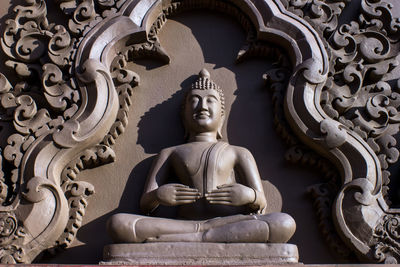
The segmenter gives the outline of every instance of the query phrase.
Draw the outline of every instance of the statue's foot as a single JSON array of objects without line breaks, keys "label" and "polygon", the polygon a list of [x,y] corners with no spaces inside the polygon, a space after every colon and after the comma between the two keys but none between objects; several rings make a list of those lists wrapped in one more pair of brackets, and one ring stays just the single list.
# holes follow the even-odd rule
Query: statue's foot
[{"label": "statue's foot", "polygon": [[288,242],[293,235],[296,229],[296,224],[294,220],[290,215],[283,213],[270,213],[272,214],[261,215],[257,216],[258,220],[265,221],[268,225],[270,230],[268,242],[273,243],[284,243]]},{"label": "statue's foot", "polygon": [[265,215],[245,215],[233,216],[222,218],[217,218],[204,222],[200,222],[151,218],[139,215],[121,214],[113,215],[108,222],[108,230],[114,242],[121,243],[162,242],[204,242],[237,243],[285,243],[291,238],[295,231],[296,227],[295,222],[291,216],[283,213],[273,213]]},{"label": "statue's foot", "polygon": [[268,223],[263,220],[245,220],[224,225],[201,232],[172,234],[165,234],[154,237],[147,238],[145,242],[201,242],[224,243],[267,243],[269,236],[269,228]]},{"label": "statue's foot", "polygon": [[203,237],[203,242],[230,243],[267,243],[269,239],[269,226],[267,222],[263,220],[252,219],[250,220],[245,220],[231,223],[218,227],[210,229],[204,232]]},{"label": "statue's foot", "polygon": [[197,233],[191,233],[171,234],[166,234],[155,237],[150,237],[145,240],[145,242],[194,242],[202,242],[203,240],[203,234],[204,233],[201,232]]}]

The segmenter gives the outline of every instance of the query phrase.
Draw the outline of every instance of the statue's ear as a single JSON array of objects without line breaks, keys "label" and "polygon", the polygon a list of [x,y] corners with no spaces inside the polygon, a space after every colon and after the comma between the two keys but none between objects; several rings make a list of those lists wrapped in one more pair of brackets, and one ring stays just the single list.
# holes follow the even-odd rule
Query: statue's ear
[{"label": "statue's ear", "polygon": [[189,133],[186,121],[184,115],[183,111],[182,113],[181,111],[181,119],[184,129],[184,140],[188,140],[189,137]]},{"label": "statue's ear", "polygon": [[221,122],[218,128],[217,135],[217,139],[222,139],[223,135],[222,137],[222,128],[224,124],[225,116],[226,115],[222,115]]},{"label": "statue's ear", "polygon": [[183,123],[184,129],[184,140],[188,140],[189,136],[189,132],[188,131],[185,123]]}]

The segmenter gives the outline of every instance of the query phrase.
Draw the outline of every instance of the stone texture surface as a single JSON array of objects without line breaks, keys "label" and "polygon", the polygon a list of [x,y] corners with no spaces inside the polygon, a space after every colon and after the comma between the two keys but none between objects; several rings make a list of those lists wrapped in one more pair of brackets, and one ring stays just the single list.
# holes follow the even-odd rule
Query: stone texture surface
[{"label": "stone texture surface", "polygon": [[[0,225],[4,224],[0,250],[8,251],[0,257],[2,263],[28,262],[44,249],[57,245],[74,247],[53,262],[97,262],[101,257],[101,247],[110,241],[103,235],[97,235],[95,240],[93,233],[103,233],[106,219],[114,212],[136,212],[137,199],[152,156],[162,146],[170,146],[162,139],[155,145],[153,133],[181,137],[179,125],[167,119],[176,116],[169,107],[182,96],[180,88],[186,84],[185,79],[203,67],[212,68],[215,75],[233,84],[226,135],[230,143],[250,148],[260,162],[262,177],[278,187],[269,207],[293,214],[301,229],[291,242],[299,244],[305,262],[334,262],[325,251],[328,247],[343,260],[350,263],[355,252],[363,261],[393,263],[400,258],[398,228],[400,217],[398,210],[391,210],[387,201],[390,176],[397,177],[399,168],[398,131],[400,105],[398,101],[399,57],[399,5],[396,0],[325,1],[321,0],[280,1],[291,12],[310,23],[306,25],[300,20],[274,26],[286,29],[306,57],[313,53],[309,61],[295,56],[292,48],[286,50],[299,71],[307,70],[293,78],[303,76],[310,84],[304,86],[303,80],[291,80],[290,88],[279,82],[279,75],[266,75],[272,82],[274,112],[285,109],[289,122],[306,147],[316,150],[336,165],[334,169],[325,166],[319,155],[302,147],[292,146],[297,141],[284,134],[284,116],[274,113],[282,137],[293,142],[285,158],[304,164],[319,172],[312,182],[306,170],[302,173],[284,163],[282,145],[273,129],[270,102],[263,98],[262,76],[270,68],[246,68],[245,74],[238,72],[248,61],[235,66],[234,59],[247,39],[243,36],[239,39],[225,28],[219,35],[212,30],[220,27],[219,23],[206,24],[208,11],[203,12],[197,29],[175,17],[167,18],[184,26],[193,38],[189,45],[183,31],[167,23],[158,37],[147,44],[148,51],[160,44],[170,56],[170,65],[144,64],[135,60],[148,76],[139,72],[142,83],[133,94],[132,109],[128,109],[130,89],[125,90],[131,81],[115,81],[121,93],[120,114],[108,136],[126,132],[113,148],[118,160],[111,165],[79,174],[80,170],[113,160],[111,147],[91,147],[105,134],[113,120],[107,107],[118,105],[110,99],[110,105],[103,105],[102,93],[115,95],[113,88],[102,86],[112,79],[109,70],[103,70],[113,58],[113,54],[104,53],[107,64],[88,64],[90,74],[82,82],[99,92],[87,94],[86,87],[79,86],[81,101],[77,98],[75,74],[60,70],[73,63],[82,68],[88,54],[100,60],[102,46],[119,34],[119,30],[130,28],[100,23],[114,12],[124,0],[96,1],[47,1],[47,10],[42,4],[44,0],[6,0],[0,9],[0,13],[9,12],[0,21],[3,30],[7,19],[22,18],[4,37],[8,58],[16,60],[11,71],[1,71],[13,85],[1,82],[3,95],[11,93],[1,101],[6,113],[1,124],[0,146],[2,151],[2,183],[0,197],[4,199]],[[15,214],[11,214],[10,198],[23,192],[18,189],[27,189],[31,193],[20,195],[31,203]],[[62,128],[85,139],[55,137],[58,146],[52,147],[50,132]],[[308,184],[315,184],[309,191],[313,195],[316,212],[311,214],[311,204],[303,197]],[[268,35],[261,26],[259,38],[282,45],[281,39]],[[273,4],[279,1],[230,1],[240,3],[242,11],[245,2],[254,3],[258,8],[267,3]],[[28,5],[25,13],[8,7],[9,3]],[[90,201],[91,205],[85,218],[86,197],[94,193],[93,184],[97,193]],[[258,21],[262,24],[271,18],[263,7]],[[81,103],[84,108],[84,116],[71,117]],[[76,63],[72,56],[79,46],[84,53]],[[284,102],[279,86],[288,91],[287,95],[295,97]],[[61,114],[60,108],[65,98],[69,99],[67,104],[69,112]],[[83,142],[92,149],[74,153],[84,147],[76,146],[75,141]],[[104,79],[87,80],[94,77],[94,70],[101,70]],[[305,34],[295,34],[297,26],[313,30]],[[96,125],[96,118],[104,125],[87,134],[91,125]],[[20,133],[9,140],[8,127]],[[307,47],[314,35],[323,39]],[[64,5],[80,5],[61,11],[57,6]],[[157,12],[148,17],[147,32]],[[95,46],[84,46],[94,39],[98,41]],[[190,4],[216,1],[183,1]],[[64,179],[60,179],[60,173],[66,164]],[[16,85],[17,81],[27,81],[27,86]],[[60,217],[51,216],[55,206]],[[220,35],[226,37],[227,42],[216,40]],[[316,58],[328,48],[326,57]],[[168,28],[178,35],[167,35]],[[47,139],[36,139],[44,134],[49,135]],[[129,112],[129,125],[126,129],[126,117]],[[57,120],[62,114],[67,123]],[[258,80],[252,79],[249,73],[256,74]],[[59,27],[54,24],[64,24],[66,31]],[[129,69],[121,66],[121,74]],[[255,42],[254,51],[261,51]],[[48,93],[46,102],[43,97],[44,91]],[[147,48],[145,44],[132,49]],[[317,223],[320,228],[322,234],[317,233]],[[26,80],[21,76],[34,75]],[[108,149],[109,158],[102,149]],[[30,214],[30,205],[36,207]],[[41,218],[44,209],[48,214]],[[194,13],[184,13],[191,18]],[[227,25],[236,26],[230,20]],[[120,48],[106,50],[114,52]],[[50,218],[54,222],[49,228]],[[95,113],[89,107],[96,107]],[[140,1],[128,0],[135,4]],[[51,114],[51,124],[47,115]],[[4,54],[0,59],[5,62]]]},{"label": "stone texture surface", "polygon": [[[165,147],[183,143],[183,130],[178,116],[183,95],[181,88],[190,85],[192,80],[186,80],[188,76],[197,74],[203,66],[214,68],[213,74],[224,89],[228,114],[227,123],[223,130],[224,140],[236,145],[245,146],[254,154],[261,174],[268,203],[268,212],[284,211],[294,216],[299,230],[290,242],[298,245],[300,260],[310,263],[322,262],[327,263],[335,261],[325,246],[317,226],[312,205],[304,193],[308,186],[319,181],[319,174],[314,170],[301,168],[286,163],[284,158],[285,148],[274,128],[270,94],[263,86],[262,75],[270,66],[268,60],[256,59],[236,65],[233,60],[244,41],[245,35],[233,19],[204,12],[195,12],[181,15],[167,21],[160,35],[160,40],[172,58],[169,66],[159,66],[158,62],[142,60],[128,66],[129,69],[139,74],[142,82],[135,89],[132,96],[132,108],[128,111],[129,123],[124,133],[113,147],[118,161],[98,168],[86,170],[78,175],[78,179],[84,179],[94,185],[96,192],[89,200],[89,206],[76,239],[68,250],[53,257],[39,260],[54,263],[91,263],[100,261],[103,246],[112,242],[105,232],[106,221],[113,214],[121,212],[139,213],[139,200],[143,187],[144,178],[148,172],[155,154]],[[96,237],[96,242],[92,241],[93,233],[105,233]],[[223,51],[226,42],[234,48]],[[223,32],[230,32],[229,36],[222,35]],[[188,66],[184,63],[188,61],[193,62]],[[216,53],[212,49],[225,52]],[[251,132],[247,129],[259,129]],[[262,118],[255,114],[263,114]],[[282,194],[286,198],[282,202]]]},{"label": "stone texture surface", "polygon": [[298,263],[298,253],[297,246],[292,244],[272,244],[250,243],[225,244],[217,243],[190,243],[182,242],[180,243],[155,243],[133,244],[115,244],[106,246],[104,250],[104,261],[100,264],[118,264],[151,265],[256,265],[277,264]]},{"label": "stone texture surface", "polygon": [[[321,176],[318,172],[287,164],[284,158],[285,148],[273,125],[271,95],[264,86],[262,76],[272,63],[267,59],[254,59],[236,65],[234,61],[239,50],[246,40],[246,35],[237,21],[227,16],[206,11],[197,11],[183,14],[169,19],[159,35],[160,41],[172,59],[168,66],[163,66],[155,61],[140,60],[127,66],[141,76],[141,84],[135,88],[132,97],[132,108],[128,111],[129,123],[124,133],[113,147],[116,154],[117,162],[79,173],[77,179],[92,183],[97,193],[88,200],[89,205],[76,238],[67,250],[52,257],[37,258],[35,262],[70,263],[95,263],[101,260],[101,253],[103,246],[112,242],[105,233],[106,220],[113,214],[119,212],[138,212],[138,200],[143,187],[144,178],[152,162],[152,156],[166,146],[174,145],[182,142],[183,131],[178,117],[182,94],[181,88],[188,84],[187,77],[196,74],[202,67],[213,68],[213,74],[225,89],[228,116],[226,125],[223,131],[224,139],[233,144],[247,147],[254,155],[257,161],[267,197],[269,212],[283,211],[292,214],[301,230],[295,234],[291,242],[299,245],[301,260],[305,262],[335,262],[325,246],[317,226],[313,209],[304,192],[308,186],[318,182]],[[48,1],[48,15],[63,20],[61,12],[52,1]],[[24,4],[24,0],[10,1],[12,5]],[[2,21],[12,18],[16,15],[11,12]],[[1,65],[1,72],[5,73],[9,69]],[[4,7],[4,14],[13,7]],[[10,71],[9,77],[15,77],[14,71]],[[281,194],[285,197],[283,203]]]}]

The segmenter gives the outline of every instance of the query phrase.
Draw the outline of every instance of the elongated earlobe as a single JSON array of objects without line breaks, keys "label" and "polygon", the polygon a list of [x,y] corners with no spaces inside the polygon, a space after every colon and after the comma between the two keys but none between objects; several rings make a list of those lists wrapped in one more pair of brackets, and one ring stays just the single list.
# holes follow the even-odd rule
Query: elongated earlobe
[{"label": "elongated earlobe", "polygon": [[223,135],[222,137],[222,128],[224,124],[225,117],[226,116],[222,115],[221,123],[220,124],[217,131],[217,139],[222,139]]}]

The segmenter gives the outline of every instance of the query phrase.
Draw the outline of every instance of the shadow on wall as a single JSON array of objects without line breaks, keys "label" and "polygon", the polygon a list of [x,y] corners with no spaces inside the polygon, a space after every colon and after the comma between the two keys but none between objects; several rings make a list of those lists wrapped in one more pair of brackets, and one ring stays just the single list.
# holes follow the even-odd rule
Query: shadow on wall
[{"label": "shadow on wall", "polygon": [[[298,244],[302,257],[306,256],[305,262],[315,262],[324,256],[327,260],[319,262],[326,263],[329,259],[317,232],[312,210],[310,202],[304,203],[304,195],[306,184],[312,184],[316,179],[307,173],[292,169],[283,163],[284,148],[273,127],[271,101],[267,89],[263,86],[262,75],[270,66],[269,60],[253,60],[236,65],[234,61],[240,48],[245,42],[245,37],[238,23],[234,23],[223,16],[201,12],[192,12],[174,17],[173,19],[191,29],[191,33],[195,38],[204,56],[202,64],[215,64],[214,70],[210,70],[212,79],[217,82],[221,81],[232,90],[227,97],[229,113],[225,132],[231,144],[246,147],[253,153],[263,179],[269,180],[278,187],[282,194],[286,212],[294,216],[299,225],[299,230],[293,240]],[[102,215],[82,226],[77,235],[77,239],[86,244],[71,248],[58,258],[50,259],[51,262],[80,263],[80,264],[93,263],[101,260],[103,246],[112,242],[105,231],[106,220],[113,214],[124,212],[139,213],[139,203],[148,171],[155,156],[141,161],[132,169],[124,189],[117,209]],[[193,75],[181,79],[180,89],[174,93],[166,100],[145,112],[138,123],[138,135],[137,144],[143,147],[145,154],[154,154],[165,148],[184,143],[184,132],[179,115],[183,98],[186,90],[197,76]],[[158,67],[149,61],[140,62],[149,71],[157,71]],[[186,51],[186,44],[176,44],[175,50],[180,51]],[[302,251],[302,246],[307,248],[313,243],[307,259],[306,251]],[[161,211],[157,216],[168,217],[169,211]],[[176,68],[176,62],[172,62],[167,68]],[[176,52],[171,49],[166,51],[172,54]],[[195,74],[201,69],[196,67]]]},{"label": "shadow on wall", "polygon": [[162,149],[178,145],[184,143],[184,130],[180,114],[185,93],[192,83],[197,77],[193,75],[182,82],[179,90],[168,99],[161,103],[149,109],[141,118],[138,124],[138,137],[137,144],[141,145],[146,153],[151,154],[159,153]]},{"label": "shadow on wall", "polygon": [[[270,98],[261,76],[272,66],[268,59],[255,59],[239,64],[234,64],[238,52],[245,41],[244,34],[239,25],[228,25],[221,23],[222,27],[211,31],[206,27],[199,27],[199,19],[202,18],[211,23],[217,19],[213,13],[205,15],[201,12],[191,12],[190,16],[184,14],[174,17],[174,21],[181,23],[190,29],[203,54],[203,64],[215,64],[210,77],[225,90],[225,96],[229,98],[227,107],[229,111],[226,126],[228,134],[225,139],[229,138],[230,143],[248,148],[252,151],[257,161],[264,180],[272,178],[268,174],[273,173],[270,169],[269,164],[261,164],[267,162],[282,161],[272,153],[264,153],[266,148],[271,147],[281,150],[281,144],[270,145],[272,139],[276,141],[277,137],[273,128]],[[166,100],[149,109],[140,119],[138,125],[138,136],[137,143],[144,149],[145,153],[152,154],[159,153],[162,149],[184,143],[184,133],[180,114],[185,93],[196,79],[198,75],[192,75],[181,82],[180,87]],[[142,178],[147,176],[151,163],[146,159],[135,167],[130,176],[120,201],[120,205],[115,213],[121,212],[140,213],[139,202],[145,180]],[[276,198],[275,202],[269,205],[270,211],[280,211],[282,206],[282,198],[275,186],[268,184],[270,188],[269,193],[271,199]],[[174,217],[174,208],[165,207],[157,209],[155,216],[166,217]],[[148,71],[156,70],[160,65],[148,60],[135,61],[135,63],[142,66]],[[168,67],[176,71],[177,66],[176,60],[171,62]],[[172,47],[166,51],[175,55],[170,49],[184,50],[188,47]],[[231,79],[227,89],[219,83]],[[231,36],[221,34],[221,29],[230,32]],[[210,42],[210,35],[215,41]],[[228,42],[232,46],[226,46]],[[194,50],[188,51],[188,55]],[[277,174],[275,178],[281,178]],[[149,166],[144,168],[139,166]]]},{"label": "shadow on wall", "polygon": [[[178,91],[169,98],[161,103],[149,109],[140,119],[138,126],[138,137],[137,144],[141,145],[146,153],[151,154],[159,153],[162,149],[178,145],[184,143],[184,131],[180,116],[182,104],[187,89],[197,76],[191,76],[182,82]],[[139,207],[140,200],[145,184],[145,177],[147,177],[148,173],[155,156],[153,156],[142,161],[134,167],[129,177],[120,201],[120,205],[114,213],[123,212],[142,214]],[[169,218],[174,218],[176,213],[175,207],[162,207],[155,211],[154,216]]]}]

